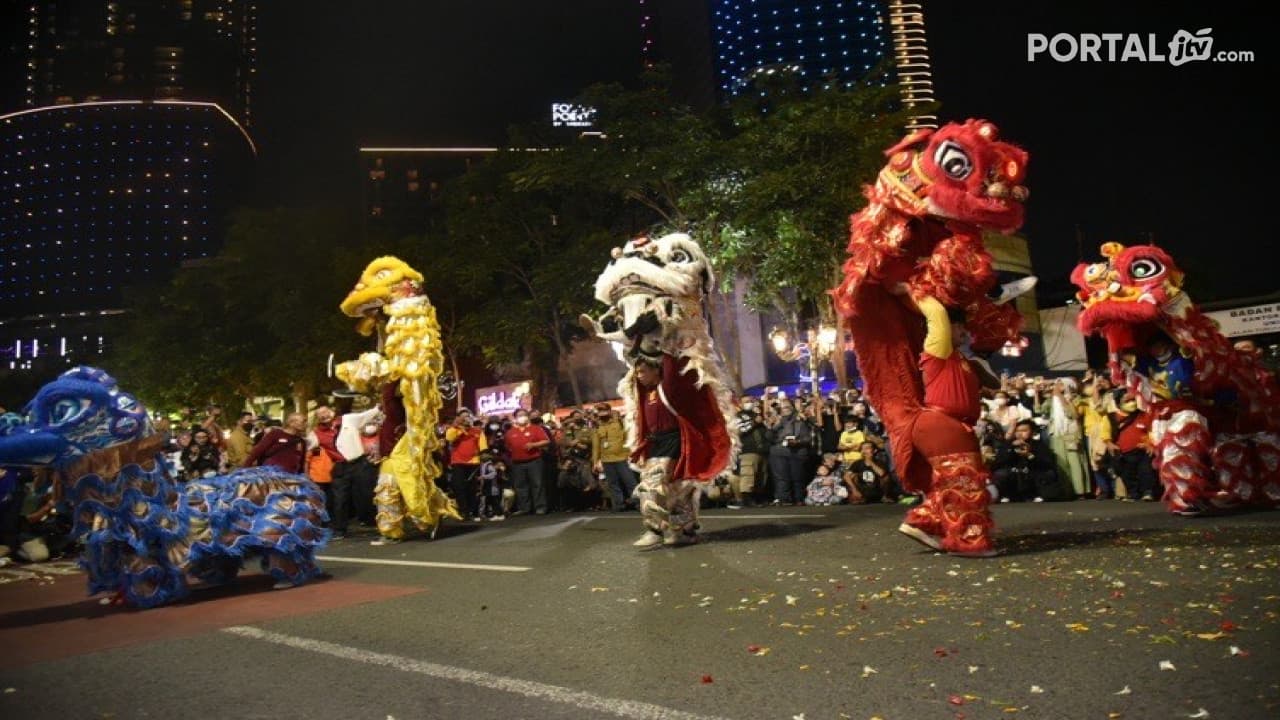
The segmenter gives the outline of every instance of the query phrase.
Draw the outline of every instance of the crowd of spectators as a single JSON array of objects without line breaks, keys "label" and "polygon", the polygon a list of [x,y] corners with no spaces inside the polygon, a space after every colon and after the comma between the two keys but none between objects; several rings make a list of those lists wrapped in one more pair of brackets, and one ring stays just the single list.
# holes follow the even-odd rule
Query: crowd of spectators
[{"label": "crowd of spectators", "polygon": [[[1088,499],[1158,500],[1160,491],[1154,464],[1153,421],[1127,390],[1112,387],[1107,372],[1090,370],[1078,376],[1001,375],[998,388],[983,389],[983,411],[974,428],[991,474],[991,493],[1002,502],[1037,502]],[[511,515],[588,511],[636,511],[632,493],[639,479],[630,463],[627,418],[608,402],[553,413],[521,408],[510,414],[480,416],[463,407],[438,428],[441,485],[455,500],[466,522],[499,521]],[[733,418],[741,449],[736,464],[707,488],[702,502],[734,509],[767,505],[821,505],[916,502],[918,497],[904,491],[895,475],[884,425],[856,387],[823,396],[802,391],[793,397],[770,387],[762,395],[737,398]],[[324,490],[335,537],[342,538],[353,521],[373,527],[377,465],[389,448],[379,447],[384,417],[378,407],[345,402],[338,410],[321,404],[309,416],[293,412],[280,421],[242,411],[227,430],[220,407],[211,404],[200,419],[189,409],[155,421],[172,474],[181,482],[263,464],[312,477]],[[51,472],[0,467],[0,560],[42,561],[75,548],[70,533],[72,512]],[[1165,397],[1185,397],[1193,370],[1167,339],[1156,336],[1143,359],[1131,358],[1141,372],[1157,379],[1155,391]]]}]

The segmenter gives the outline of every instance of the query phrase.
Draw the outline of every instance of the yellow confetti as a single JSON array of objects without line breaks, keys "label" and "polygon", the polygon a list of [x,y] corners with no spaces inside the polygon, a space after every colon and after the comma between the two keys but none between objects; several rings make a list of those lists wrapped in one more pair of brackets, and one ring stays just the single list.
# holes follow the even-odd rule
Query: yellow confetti
[{"label": "yellow confetti", "polygon": [[809,670],[810,669],[810,665],[807,664],[799,666],[799,669],[803,671],[805,670]]},{"label": "yellow confetti", "polygon": [[1196,634],[1196,637],[1203,640],[1212,641],[1227,637],[1227,634],[1223,632],[1216,632],[1214,633],[1202,633]]},{"label": "yellow confetti", "polygon": [[606,592],[610,589],[607,587],[595,586],[590,589],[591,592]]},{"label": "yellow confetti", "polygon": [[1066,625],[1066,627],[1074,632],[1088,632],[1090,628],[1086,625],[1081,623],[1071,623]]}]

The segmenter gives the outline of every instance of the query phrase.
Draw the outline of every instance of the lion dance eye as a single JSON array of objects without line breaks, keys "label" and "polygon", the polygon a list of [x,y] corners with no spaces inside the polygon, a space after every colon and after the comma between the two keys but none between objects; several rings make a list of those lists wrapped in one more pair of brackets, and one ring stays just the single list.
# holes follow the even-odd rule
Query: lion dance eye
[{"label": "lion dance eye", "polygon": [[965,179],[973,172],[972,160],[964,148],[950,141],[945,141],[937,148],[934,158],[935,164],[950,177],[959,180]]},{"label": "lion dance eye", "polygon": [[689,262],[691,258],[686,251],[677,249],[671,254],[671,262],[684,263]]},{"label": "lion dance eye", "polygon": [[1129,270],[1131,277],[1137,280],[1141,280],[1150,279],[1158,276],[1164,272],[1164,265],[1155,259],[1147,258],[1140,258],[1132,263]]},{"label": "lion dance eye", "polygon": [[55,402],[50,411],[50,425],[61,425],[71,421],[78,417],[85,408],[81,401],[71,398],[65,398]]}]

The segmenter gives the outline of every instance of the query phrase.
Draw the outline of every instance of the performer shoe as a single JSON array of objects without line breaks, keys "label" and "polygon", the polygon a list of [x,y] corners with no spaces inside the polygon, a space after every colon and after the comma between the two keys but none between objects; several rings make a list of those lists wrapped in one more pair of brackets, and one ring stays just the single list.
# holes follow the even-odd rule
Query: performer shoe
[{"label": "performer shoe", "polygon": [[389,538],[385,537],[380,537],[380,538],[370,541],[370,546],[378,546],[393,545],[402,542],[400,539]]},{"label": "performer shoe", "polygon": [[662,543],[663,539],[662,535],[651,530],[646,530],[642,536],[633,543],[633,547],[646,548],[652,547]]},{"label": "performer shoe", "polygon": [[901,533],[935,550],[941,551],[941,538],[929,534],[917,528],[903,522],[898,528]]},{"label": "performer shoe", "polygon": [[1004,284],[999,289],[999,295],[993,299],[994,303],[999,305],[1007,303],[1015,298],[1028,292],[1036,286],[1038,279],[1036,276],[1029,276]]},{"label": "performer shoe", "polygon": [[699,542],[699,537],[695,534],[681,532],[672,536],[663,538],[662,542],[664,546],[672,547],[677,546],[682,546],[696,544]]}]

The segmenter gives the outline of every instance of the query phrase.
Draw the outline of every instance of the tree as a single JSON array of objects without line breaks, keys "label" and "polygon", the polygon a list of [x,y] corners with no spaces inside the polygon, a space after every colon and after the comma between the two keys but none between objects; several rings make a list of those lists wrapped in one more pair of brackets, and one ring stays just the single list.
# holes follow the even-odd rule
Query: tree
[{"label": "tree", "polygon": [[349,239],[358,235],[352,219],[334,211],[300,209],[236,211],[222,251],[209,260],[187,263],[167,285],[136,291],[126,300],[130,311],[120,331],[110,363],[123,384],[134,389],[153,407],[199,405],[214,399],[232,407],[258,395],[285,395],[300,409],[326,385],[334,383],[326,377],[327,355],[350,356],[360,351],[364,342],[337,308],[369,259],[360,249],[349,247]]},{"label": "tree", "polygon": [[[469,348],[477,348],[491,365],[518,359],[523,361],[535,372],[541,402],[558,401],[553,390],[560,358],[567,356],[572,341],[581,335],[575,318],[591,308],[594,273],[618,238],[614,225],[620,215],[619,204],[605,193],[585,187],[578,192],[551,192],[517,179],[532,166],[539,166],[536,155],[556,156],[560,153],[535,153],[512,150],[496,154],[447,187],[447,246],[437,248],[440,252],[464,253],[467,262],[457,270],[459,283],[469,288],[490,288],[459,314],[457,333]],[[583,399],[575,377],[569,376],[574,402],[580,404]],[[515,135],[513,145],[524,148],[537,141]]]}]

